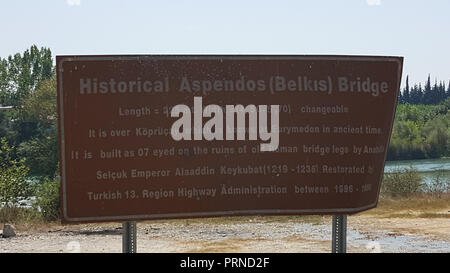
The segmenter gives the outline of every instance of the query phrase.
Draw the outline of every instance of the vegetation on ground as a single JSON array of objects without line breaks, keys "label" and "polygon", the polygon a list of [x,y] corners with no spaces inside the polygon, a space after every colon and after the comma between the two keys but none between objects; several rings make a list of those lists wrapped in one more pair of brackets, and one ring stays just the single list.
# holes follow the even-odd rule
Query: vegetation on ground
[{"label": "vegetation on ground", "polygon": [[446,100],[436,105],[422,105],[400,104],[397,107],[390,143],[387,154],[387,160],[401,160],[422,159],[450,157],[450,98],[447,98]]}]

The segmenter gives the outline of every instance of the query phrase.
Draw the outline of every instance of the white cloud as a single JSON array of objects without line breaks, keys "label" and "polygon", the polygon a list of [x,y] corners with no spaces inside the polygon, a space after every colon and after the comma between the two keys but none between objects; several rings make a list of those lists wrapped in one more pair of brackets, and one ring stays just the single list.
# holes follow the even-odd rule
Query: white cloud
[{"label": "white cloud", "polygon": [[376,4],[376,6],[381,5],[381,0],[366,0],[367,4],[371,6],[375,6]]},{"label": "white cloud", "polygon": [[81,4],[81,0],[66,0],[66,3],[70,6],[79,6]]}]

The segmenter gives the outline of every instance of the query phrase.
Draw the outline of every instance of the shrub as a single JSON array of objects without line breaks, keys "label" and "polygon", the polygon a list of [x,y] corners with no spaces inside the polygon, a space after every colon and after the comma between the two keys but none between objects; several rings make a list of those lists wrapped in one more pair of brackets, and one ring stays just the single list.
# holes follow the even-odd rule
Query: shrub
[{"label": "shrub", "polygon": [[441,198],[442,195],[446,193],[450,193],[450,180],[446,178],[443,172],[438,172],[433,178],[430,182],[424,184],[423,187],[423,191],[429,193],[433,196],[439,198]]},{"label": "shrub", "polygon": [[11,223],[15,225],[28,226],[38,224],[42,222],[42,216],[38,211],[33,208],[15,207],[2,207],[0,210],[0,223]]},{"label": "shrub", "polygon": [[22,200],[27,200],[32,194],[33,190],[31,184],[27,182],[27,177],[29,169],[24,164],[24,160],[18,160],[12,159],[12,150],[14,149],[9,146],[5,138],[1,138],[0,141],[0,206],[2,205],[8,207],[17,207]]},{"label": "shrub", "polygon": [[403,169],[393,173],[385,173],[383,177],[381,188],[381,192],[384,194],[394,196],[400,195],[403,196],[407,196],[415,192],[419,192],[422,185],[422,178],[419,173],[417,169],[411,167],[409,168]]},{"label": "shrub", "polygon": [[30,171],[29,175],[40,176],[51,176],[57,171],[58,153],[57,148],[58,144],[57,135],[52,131],[46,136],[35,137],[27,141],[21,143],[18,147],[17,151],[19,156],[25,159],[24,163],[29,167]]},{"label": "shrub", "polygon": [[59,198],[59,188],[60,186],[59,179],[56,178],[52,179],[48,178],[44,178],[43,182],[39,185],[37,187],[35,203],[34,205],[40,210],[42,215],[45,220],[50,221],[54,220],[59,219],[59,209],[60,205]]}]

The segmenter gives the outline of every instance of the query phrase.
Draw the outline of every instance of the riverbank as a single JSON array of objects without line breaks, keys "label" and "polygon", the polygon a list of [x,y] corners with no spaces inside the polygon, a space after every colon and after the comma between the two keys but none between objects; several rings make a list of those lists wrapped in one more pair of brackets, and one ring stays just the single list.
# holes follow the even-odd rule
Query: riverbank
[{"label": "riverbank", "polygon": [[[331,216],[251,216],[249,217],[234,217],[164,220],[138,222],[138,252],[148,252],[152,253],[163,252],[329,252],[331,248]],[[377,208],[348,217],[348,252],[447,252],[450,248],[450,196],[446,195],[440,198],[433,198],[423,195],[406,198],[382,198]],[[122,227],[120,223],[87,224],[64,226],[55,222],[42,225],[17,225],[17,237],[0,240],[0,252],[121,252]]]},{"label": "riverbank", "polygon": [[403,170],[412,168],[418,172],[422,178],[425,183],[429,183],[436,179],[436,178],[450,180],[450,158],[441,158],[437,159],[430,159],[412,160],[390,161],[386,161],[384,172],[388,174],[398,172]]}]

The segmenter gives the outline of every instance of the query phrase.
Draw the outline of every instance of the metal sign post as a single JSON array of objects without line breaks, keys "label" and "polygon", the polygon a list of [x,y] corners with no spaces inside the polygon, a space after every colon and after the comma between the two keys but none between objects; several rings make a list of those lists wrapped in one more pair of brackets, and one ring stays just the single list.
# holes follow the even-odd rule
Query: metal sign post
[{"label": "metal sign post", "polygon": [[347,215],[333,215],[332,226],[332,253],[346,253],[346,246],[347,224]]},{"label": "metal sign post", "polygon": [[123,225],[122,244],[122,252],[125,253],[136,253],[137,245],[136,226],[136,222],[123,222],[122,227]]}]

